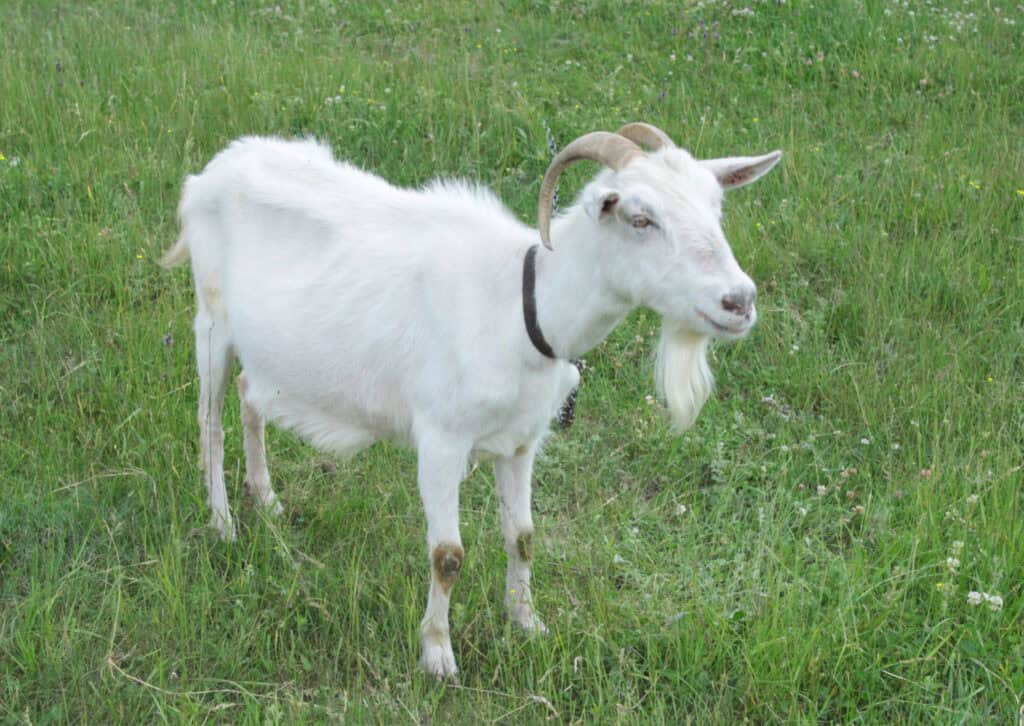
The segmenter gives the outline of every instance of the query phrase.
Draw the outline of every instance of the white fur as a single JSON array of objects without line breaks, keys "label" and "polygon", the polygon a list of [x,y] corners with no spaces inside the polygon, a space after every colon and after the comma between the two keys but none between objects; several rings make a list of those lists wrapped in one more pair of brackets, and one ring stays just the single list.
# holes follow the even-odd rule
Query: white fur
[{"label": "white fur", "polygon": [[[538,254],[536,294],[540,326],[560,359],[543,358],[528,340],[523,320],[521,286],[524,253],[538,241],[536,231],[518,221],[489,191],[460,182],[438,181],[421,190],[398,189],[376,176],[336,160],[327,147],[313,141],[247,138],[232,143],[197,176],[187,178],[179,211],[183,234],[161,261],[169,267],[191,257],[198,304],[195,326],[200,388],[200,447],[213,524],[227,540],[235,534],[224,485],[222,402],[233,357],[244,366],[238,388],[242,402],[248,490],[273,511],[281,509],[267,473],[263,436],[265,418],[284,425],[318,446],[346,455],[384,438],[418,449],[418,484],[427,519],[428,553],[462,551],[458,523],[458,489],[471,456],[494,456],[508,563],[506,599],[513,619],[529,631],[545,630],[531,605],[529,560],[521,556],[520,538],[531,533],[530,480],[533,461],[549,423],[579,376],[567,359],[595,346],[634,306],[648,305],[666,316],[666,336],[657,370],[676,424],[690,426],[711,387],[704,354],[708,336],[740,337],[754,324],[753,285],[737,265],[720,229],[721,178],[736,186],[766,172],[778,155],[699,163],[682,150],[668,149],[642,157],[618,172],[604,171],[584,190],[579,203],[553,222],[554,251]],[[449,583],[432,568],[430,594],[422,628],[424,669],[441,676],[456,672],[448,625]],[[745,295],[750,308],[723,308],[723,295]],[[639,213],[658,222],[643,229],[631,226]]]},{"label": "white fur", "polygon": [[665,399],[675,427],[680,432],[692,426],[713,389],[714,379],[707,362],[706,354],[709,341],[708,336],[696,335],[684,329],[663,325],[656,362],[655,373],[657,389]]}]

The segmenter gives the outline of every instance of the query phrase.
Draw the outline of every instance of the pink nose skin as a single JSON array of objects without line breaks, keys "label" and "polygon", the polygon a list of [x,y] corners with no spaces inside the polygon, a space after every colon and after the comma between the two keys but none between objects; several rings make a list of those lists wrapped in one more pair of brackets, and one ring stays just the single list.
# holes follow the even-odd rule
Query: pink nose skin
[{"label": "pink nose skin", "polygon": [[756,297],[756,288],[752,286],[748,288],[743,288],[732,292],[724,296],[721,301],[722,308],[727,312],[744,318],[749,317],[752,308]]}]

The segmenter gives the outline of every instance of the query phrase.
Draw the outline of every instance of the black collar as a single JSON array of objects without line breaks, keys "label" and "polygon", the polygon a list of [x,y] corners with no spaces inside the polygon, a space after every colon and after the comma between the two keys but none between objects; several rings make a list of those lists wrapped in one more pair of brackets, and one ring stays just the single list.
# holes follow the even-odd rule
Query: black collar
[{"label": "black collar", "polygon": [[523,304],[523,312],[526,329],[531,341],[539,352],[549,358],[553,359],[557,357],[541,331],[537,319],[537,311],[535,293],[535,260],[539,245],[534,245],[527,250],[524,260],[522,280]]}]

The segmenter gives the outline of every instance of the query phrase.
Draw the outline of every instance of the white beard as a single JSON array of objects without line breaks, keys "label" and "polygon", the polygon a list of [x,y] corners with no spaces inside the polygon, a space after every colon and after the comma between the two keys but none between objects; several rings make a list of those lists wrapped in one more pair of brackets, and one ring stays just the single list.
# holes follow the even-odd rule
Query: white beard
[{"label": "white beard", "polygon": [[655,379],[658,390],[665,400],[675,429],[680,432],[690,428],[713,390],[714,378],[708,366],[706,354],[710,338],[682,329],[670,321],[664,320],[655,368]]}]

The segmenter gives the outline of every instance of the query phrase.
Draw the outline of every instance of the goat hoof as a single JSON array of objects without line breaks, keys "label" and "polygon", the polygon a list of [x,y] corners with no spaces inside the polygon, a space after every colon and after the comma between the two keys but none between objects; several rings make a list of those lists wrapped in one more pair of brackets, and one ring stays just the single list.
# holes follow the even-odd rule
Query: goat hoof
[{"label": "goat hoof", "polygon": [[278,499],[273,494],[265,500],[257,502],[270,517],[275,518],[280,516],[284,511],[283,507]]},{"label": "goat hoof", "polygon": [[247,478],[244,482],[243,489],[246,495],[250,497],[259,505],[265,508],[268,514],[274,517],[280,516],[283,512],[283,508],[273,491],[268,484],[262,487],[254,486]]},{"label": "goat hoof", "polygon": [[209,526],[217,531],[220,539],[225,542],[234,542],[237,538],[235,527],[230,515],[226,517],[216,514],[212,514]]},{"label": "goat hoof", "polygon": [[515,608],[511,613],[511,619],[527,634],[533,636],[547,635],[549,631],[547,627],[539,617],[529,608]]},{"label": "goat hoof", "polygon": [[424,647],[420,661],[420,666],[423,671],[440,679],[444,679],[455,676],[458,672],[453,652],[450,646],[432,645]]}]

